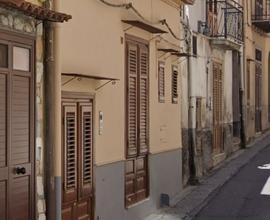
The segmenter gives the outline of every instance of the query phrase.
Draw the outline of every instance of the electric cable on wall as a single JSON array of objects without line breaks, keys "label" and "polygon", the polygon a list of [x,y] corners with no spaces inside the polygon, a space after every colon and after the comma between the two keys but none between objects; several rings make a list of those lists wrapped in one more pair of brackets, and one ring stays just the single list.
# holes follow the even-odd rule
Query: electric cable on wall
[{"label": "electric cable on wall", "polygon": [[132,3],[115,4],[108,2],[104,0],[99,0],[99,1],[108,6],[113,7],[121,8],[130,9],[140,18],[144,21],[150,24],[154,25],[161,24],[166,26],[166,27],[169,31],[172,36],[177,40],[181,41],[185,41],[187,39],[181,39],[178,37],[177,36],[167,22],[166,19],[160,20],[155,22],[151,21],[146,18],[134,7]]}]

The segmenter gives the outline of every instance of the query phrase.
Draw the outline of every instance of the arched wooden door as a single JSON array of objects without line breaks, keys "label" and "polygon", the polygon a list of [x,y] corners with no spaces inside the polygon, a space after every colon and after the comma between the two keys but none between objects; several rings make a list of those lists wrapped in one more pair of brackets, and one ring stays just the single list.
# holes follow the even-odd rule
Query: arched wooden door
[{"label": "arched wooden door", "polygon": [[5,32],[1,32],[0,37],[0,220],[29,220],[34,219],[34,179],[35,175],[34,164],[34,79],[33,75],[34,71],[33,56],[34,40],[25,38]]}]

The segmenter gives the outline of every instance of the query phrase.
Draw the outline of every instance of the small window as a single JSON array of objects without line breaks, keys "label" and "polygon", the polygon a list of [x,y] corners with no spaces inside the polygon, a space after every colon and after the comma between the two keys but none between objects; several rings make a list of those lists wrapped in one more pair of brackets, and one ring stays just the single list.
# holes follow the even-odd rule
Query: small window
[{"label": "small window", "polygon": [[257,49],[255,51],[255,59],[258,61],[262,61],[262,54],[261,50]]},{"label": "small window", "polygon": [[193,48],[192,46],[193,50],[193,55],[195,55],[196,57],[197,53],[197,38],[198,37],[194,36],[193,35],[192,42]]},{"label": "small window", "polygon": [[173,104],[177,104],[178,102],[178,70],[177,66],[172,66],[172,102]]},{"label": "small window", "polygon": [[8,68],[8,46],[4,44],[0,44],[0,67],[3,68]]},{"label": "small window", "polygon": [[160,103],[164,103],[165,101],[165,64],[163,62],[159,62],[158,73],[158,91],[159,101]]},{"label": "small window", "polygon": [[30,71],[30,50],[26,48],[18,47],[13,47],[13,69],[15,70],[26,71]]}]

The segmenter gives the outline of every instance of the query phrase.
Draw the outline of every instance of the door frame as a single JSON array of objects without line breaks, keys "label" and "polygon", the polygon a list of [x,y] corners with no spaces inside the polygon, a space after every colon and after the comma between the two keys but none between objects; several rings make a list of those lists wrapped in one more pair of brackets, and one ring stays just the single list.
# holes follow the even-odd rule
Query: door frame
[{"label": "door frame", "polygon": [[[8,62],[10,62],[7,69],[0,68],[0,71],[7,73],[7,89],[9,93],[10,91],[10,76],[8,75],[13,59],[11,50],[13,46],[24,46],[30,50],[30,73],[29,80],[30,84],[29,105],[29,148],[30,146],[29,158],[31,166],[30,185],[29,205],[30,211],[29,215],[31,219],[34,219],[36,215],[37,190],[36,189],[37,185],[36,184],[36,112],[36,67],[36,36],[17,32],[12,30],[7,30],[0,28],[0,39],[1,43],[6,43],[8,46]],[[10,124],[11,100],[7,99],[7,110],[6,123]],[[8,180],[13,177],[9,176],[11,175],[10,168],[11,168],[10,164],[7,164],[8,170]],[[8,203],[6,209],[8,212],[6,217],[10,218],[10,208]],[[10,136],[10,132],[9,130],[6,135],[7,135],[7,145],[10,146],[9,140]],[[7,189],[7,193],[10,197],[11,192],[10,189],[10,183],[7,183],[8,187]],[[24,73],[22,72],[14,69],[14,73]],[[7,150],[7,156],[10,157],[10,149]],[[10,125],[7,128],[10,130]],[[10,92],[8,95],[11,96]]]},{"label": "door frame", "polygon": [[[92,152],[93,164],[92,162],[93,167],[92,174],[93,172],[92,180],[93,178],[93,183],[92,187],[93,191],[93,194],[92,199],[93,197],[92,206],[92,216],[91,216],[93,220],[95,219],[96,205],[96,196],[95,191],[96,193],[96,187],[95,164],[96,164],[95,157],[95,135],[97,134],[95,130],[96,124],[95,116],[96,112],[95,105],[96,107],[96,97],[95,93],[89,92],[78,92],[62,90],[61,99],[61,122],[62,120],[63,115],[62,108],[62,103],[66,100],[71,100],[76,101],[83,100],[87,99],[92,100],[93,123],[93,127],[92,125],[93,130],[92,135],[93,133],[93,141]],[[61,146],[62,157],[61,166],[61,171],[63,168],[63,147]],[[62,193],[62,188],[63,178],[62,176],[61,187],[61,191]],[[62,199],[61,197],[61,211],[62,209]],[[63,141],[63,134],[61,138]]]}]

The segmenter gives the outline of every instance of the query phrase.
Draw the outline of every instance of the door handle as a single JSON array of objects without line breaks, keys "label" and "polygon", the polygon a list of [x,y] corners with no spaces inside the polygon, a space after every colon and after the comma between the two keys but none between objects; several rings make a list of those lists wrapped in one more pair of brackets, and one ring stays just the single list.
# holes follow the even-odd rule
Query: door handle
[{"label": "door handle", "polygon": [[18,175],[22,174],[22,175],[26,174],[26,168],[24,167],[16,167],[15,169],[15,173]]}]

